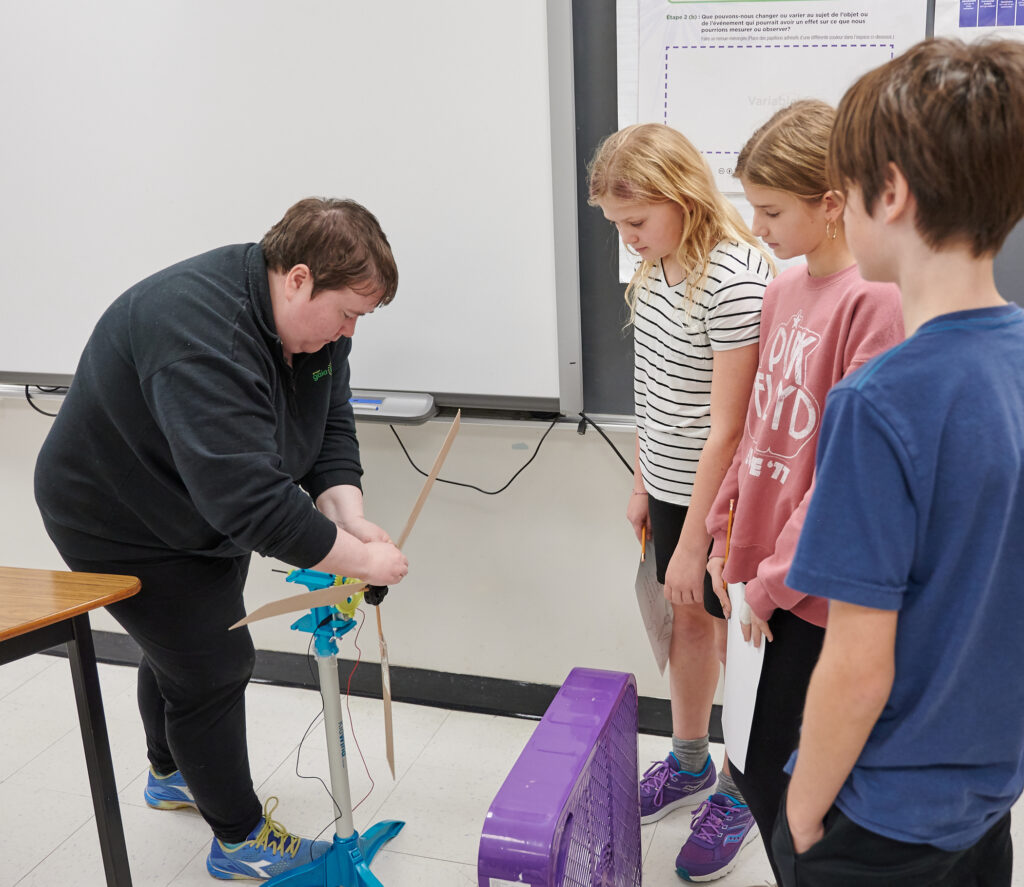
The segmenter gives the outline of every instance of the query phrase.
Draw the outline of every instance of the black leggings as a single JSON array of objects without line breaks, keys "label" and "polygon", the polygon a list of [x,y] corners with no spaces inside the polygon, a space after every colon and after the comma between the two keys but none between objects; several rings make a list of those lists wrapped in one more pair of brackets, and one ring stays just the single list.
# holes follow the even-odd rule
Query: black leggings
[{"label": "black leggings", "polygon": [[740,772],[735,762],[730,762],[731,773],[756,821],[777,881],[781,883],[771,847],[772,832],[781,800],[790,777],[782,769],[797,746],[805,699],[810,677],[819,657],[825,630],[805,621],[786,610],[777,609],[769,621],[774,640],[766,646],[757,693],[744,771]]},{"label": "black leggings", "polygon": [[243,841],[262,818],[262,809],[252,785],[247,752],[244,693],[254,667],[256,653],[247,627],[228,632],[228,627],[245,615],[242,593],[250,557],[226,558],[181,557],[156,561],[90,561],[63,556],[71,570],[134,575],[141,579],[140,593],[106,608],[144,652],[138,671],[138,703],[146,735],[149,761],[160,775],[180,770],[201,812],[217,837],[226,842]]}]

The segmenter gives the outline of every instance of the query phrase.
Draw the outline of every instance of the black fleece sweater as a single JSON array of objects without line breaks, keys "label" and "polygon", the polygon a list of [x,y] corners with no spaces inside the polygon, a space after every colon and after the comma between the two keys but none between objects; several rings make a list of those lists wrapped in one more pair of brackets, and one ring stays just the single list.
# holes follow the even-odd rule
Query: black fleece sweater
[{"label": "black fleece sweater", "polygon": [[273,319],[266,265],[258,244],[227,246],[174,265],[133,286],[105,311],[88,341],[68,393],[37,460],[34,492],[48,530],[61,553],[92,560],[160,557],[172,553],[206,556],[235,556],[254,551],[302,568],[316,564],[328,553],[336,537],[335,524],[316,510],[310,500],[335,484],[360,485],[361,468],[350,397],[348,357],[352,340],[343,338],[310,355],[294,354],[291,368],[286,364]]}]

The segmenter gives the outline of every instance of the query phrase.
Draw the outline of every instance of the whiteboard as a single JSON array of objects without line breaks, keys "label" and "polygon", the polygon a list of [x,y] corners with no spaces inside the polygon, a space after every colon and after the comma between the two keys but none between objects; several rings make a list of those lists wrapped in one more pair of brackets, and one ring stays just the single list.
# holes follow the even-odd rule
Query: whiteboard
[{"label": "whiteboard", "polygon": [[430,392],[466,402],[570,405],[581,390],[571,69],[571,10],[568,0],[521,0],[507,5],[464,0],[373,2],[362,0],[164,0],[56,1],[5,5],[5,51],[0,57],[0,113],[6,135],[0,148],[0,211],[5,259],[0,270],[0,373],[5,380],[44,381],[71,375],[93,325],[106,306],[130,284],[174,262],[223,244],[257,241],[294,201],[309,195],[351,197],[375,212],[391,242],[401,274],[397,298],[357,326],[352,356],[353,387]]}]

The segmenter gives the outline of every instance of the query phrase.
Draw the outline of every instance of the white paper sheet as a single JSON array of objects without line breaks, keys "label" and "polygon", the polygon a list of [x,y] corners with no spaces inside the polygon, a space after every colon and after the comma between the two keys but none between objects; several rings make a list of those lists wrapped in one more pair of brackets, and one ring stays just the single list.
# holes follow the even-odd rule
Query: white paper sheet
[{"label": "white paper sheet", "polygon": [[738,617],[744,598],[744,583],[730,583],[728,587],[733,616],[728,621],[728,634],[722,721],[726,750],[729,758],[741,772],[745,771],[746,757],[766,641],[762,639],[761,646],[756,648],[751,643],[744,641]]},{"label": "white paper sheet", "polygon": [[638,603],[643,621],[660,673],[664,674],[668,659],[672,630],[673,616],[671,604],[665,599],[662,585],[657,581],[653,541],[647,541],[645,560],[641,561],[638,568],[635,587]]}]

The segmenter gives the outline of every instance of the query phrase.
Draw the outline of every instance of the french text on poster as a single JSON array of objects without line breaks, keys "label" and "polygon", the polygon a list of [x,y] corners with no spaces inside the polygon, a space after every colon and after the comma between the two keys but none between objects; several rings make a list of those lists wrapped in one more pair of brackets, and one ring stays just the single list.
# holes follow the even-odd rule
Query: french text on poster
[{"label": "french text on poster", "polygon": [[737,154],[750,135],[777,110],[800,98],[813,97],[835,104],[857,76],[897,55],[925,35],[926,5],[875,0],[852,3],[823,0],[749,0],[745,2],[697,2],[693,0],[638,0],[638,121],[667,123],[685,133],[709,161],[720,189],[731,193],[741,190],[733,175]]}]

